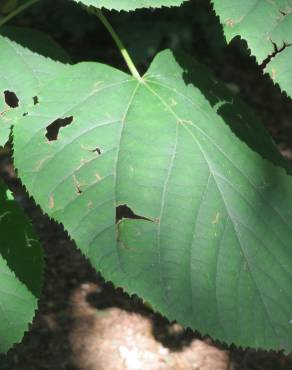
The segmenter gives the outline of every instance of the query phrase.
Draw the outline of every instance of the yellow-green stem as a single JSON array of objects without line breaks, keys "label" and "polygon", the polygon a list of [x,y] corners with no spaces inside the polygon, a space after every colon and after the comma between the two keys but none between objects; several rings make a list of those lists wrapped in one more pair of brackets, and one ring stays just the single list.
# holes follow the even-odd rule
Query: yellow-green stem
[{"label": "yellow-green stem", "polygon": [[107,19],[104,15],[101,10],[95,8],[94,13],[95,14],[96,14],[108,31],[112,37],[116,44],[132,75],[137,78],[141,80],[141,77],[127,50],[119,37]]}]

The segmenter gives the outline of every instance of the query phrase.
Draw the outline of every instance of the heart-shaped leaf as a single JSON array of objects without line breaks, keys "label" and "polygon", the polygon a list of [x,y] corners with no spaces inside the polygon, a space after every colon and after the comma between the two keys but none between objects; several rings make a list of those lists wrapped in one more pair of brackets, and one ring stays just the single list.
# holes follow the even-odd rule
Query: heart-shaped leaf
[{"label": "heart-shaped leaf", "polygon": [[145,76],[138,80],[110,67],[95,63],[83,63],[72,67],[46,86],[39,94],[39,104],[33,107],[14,129],[15,163],[20,176],[30,193],[48,214],[63,225],[92,264],[107,279],[124,288],[130,293],[136,293],[169,318],[226,342],[244,346],[291,349],[292,337],[291,323],[292,291],[292,234],[291,215],[292,181],[285,168],[286,164],[254,117],[238,99],[229,95],[219,83],[199,64],[166,51],[157,56]]}]

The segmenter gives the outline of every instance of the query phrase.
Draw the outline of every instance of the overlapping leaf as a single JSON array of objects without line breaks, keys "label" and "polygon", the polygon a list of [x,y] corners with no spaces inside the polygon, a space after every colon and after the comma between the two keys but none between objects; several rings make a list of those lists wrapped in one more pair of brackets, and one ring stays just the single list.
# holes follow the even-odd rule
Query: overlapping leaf
[{"label": "overlapping leaf", "polygon": [[167,7],[176,6],[180,6],[183,2],[188,0],[117,0],[73,0],[83,4],[87,6],[93,6],[97,8],[105,8],[111,10],[116,10],[121,11],[119,10],[129,11],[134,10],[140,8],[159,8],[163,6]]},{"label": "overlapping leaf", "polygon": [[163,314],[184,324],[228,343],[234,342],[240,346],[292,349],[291,313],[292,301],[292,223],[292,181],[285,168],[286,164],[253,116],[236,98],[232,97],[198,64],[166,51],[158,55],[141,81],[109,67],[94,63],[83,63],[72,67],[45,87],[39,94],[39,104],[33,107],[14,129],[15,162],[21,177],[29,192],[49,215],[63,224],[84,254],[89,258],[94,267],[115,284],[123,287],[130,293],[137,293]]},{"label": "overlapping leaf", "polygon": [[0,181],[0,318],[0,353],[6,352],[14,343],[19,342],[22,338],[24,333],[28,328],[28,324],[31,322],[37,307],[37,300],[40,294],[42,282],[42,277],[43,261],[41,248],[37,240],[30,224],[18,206],[13,199],[7,199],[5,186]]},{"label": "overlapping leaf", "polygon": [[238,35],[246,40],[251,52],[256,58],[259,64],[263,63],[266,64],[265,71],[269,73],[274,82],[279,84],[280,88],[292,98],[292,86],[291,82],[292,70],[292,65],[291,61],[292,55],[292,49],[290,45],[292,44],[292,0],[277,0],[273,1],[267,0],[212,0],[215,11],[219,16],[224,28],[225,35],[228,42]]},{"label": "overlapping leaf", "polygon": [[[49,81],[53,77],[66,67],[64,65],[35,53],[24,47],[4,37],[0,36],[0,48],[1,52],[0,65],[0,93],[1,97],[0,106],[0,147],[5,145],[9,137],[10,129],[15,117],[19,116],[26,113],[26,106],[30,106],[36,103],[35,95],[38,89]],[[4,34],[14,35],[18,40],[20,37],[25,45],[33,40],[37,40],[40,45],[42,39],[45,44],[48,38],[39,33],[29,32],[25,30],[22,33],[18,30],[7,28],[2,30]],[[48,55],[57,56],[58,52],[54,44],[50,44],[51,46],[47,48]],[[64,52],[62,52],[62,57],[64,61]]]}]

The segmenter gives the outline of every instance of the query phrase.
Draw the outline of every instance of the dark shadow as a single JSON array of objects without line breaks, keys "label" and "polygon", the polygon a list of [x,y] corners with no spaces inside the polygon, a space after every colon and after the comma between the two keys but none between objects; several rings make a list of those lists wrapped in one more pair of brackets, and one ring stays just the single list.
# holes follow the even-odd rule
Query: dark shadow
[{"label": "dark shadow", "polygon": [[87,301],[90,306],[100,310],[105,310],[111,307],[116,307],[128,312],[140,314],[151,321],[152,325],[152,331],[154,338],[172,351],[178,351],[190,344],[193,339],[201,339],[201,335],[189,329],[184,329],[174,323],[170,323],[165,317],[153,311],[149,305],[143,303],[142,300],[135,295],[131,297],[120,288],[116,288],[110,283],[103,283],[98,291],[89,293],[87,297]]},{"label": "dark shadow", "polygon": [[218,115],[221,116],[224,121],[235,135],[242,141],[246,143],[251,149],[259,154],[265,159],[277,166],[279,166],[286,170],[287,173],[292,174],[292,167],[281,154],[278,150],[273,141],[261,123],[251,109],[236,95],[232,93],[210,73],[208,69],[183,53],[174,53],[174,57],[183,70],[182,77],[187,85],[192,85],[200,90],[212,107],[217,110]]},{"label": "dark shadow", "polygon": [[7,26],[2,26],[0,32],[1,35],[10,39],[16,42],[22,46],[29,49],[34,52],[50,58],[54,60],[59,61],[63,63],[72,63],[71,59],[67,53],[48,35],[36,29],[32,29],[27,27]]}]

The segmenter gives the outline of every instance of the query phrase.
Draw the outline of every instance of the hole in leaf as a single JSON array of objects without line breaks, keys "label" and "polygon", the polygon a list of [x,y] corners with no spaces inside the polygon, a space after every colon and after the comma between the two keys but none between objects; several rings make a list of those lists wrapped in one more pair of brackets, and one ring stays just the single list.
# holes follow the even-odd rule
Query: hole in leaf
[{"label": "hole in leaf", "polygon": [[33,99],[33,101],[34,105],[35,105],[39,104],[39,100],[38,96],[34,96]]},{"label": "hole in leaf", "polygon": [[149,218],[138,215],[134,213],[132,209],[125,204],[117,207],[116,208],[116,223],[125,218],[132,219],[141,219],[153,222],[153,220],[149,219]]},{"label": "hole in leaf", "polygon": [[49,125],[47,126],[46,131],[46,137],[49,141],[53,141],[58,139],[58,135],[61,128],[64,127],[65,127],[71,124],[73,120],[73,116],[72,116],[61,119],[58,119],[53,122]]},{"label": "hole in leaf", "polygon": [[9,107],[13,108],[17,108],[19,105],[19,100],[15,93],[11,91],[6,90],[4,93],[5,102]]}]

